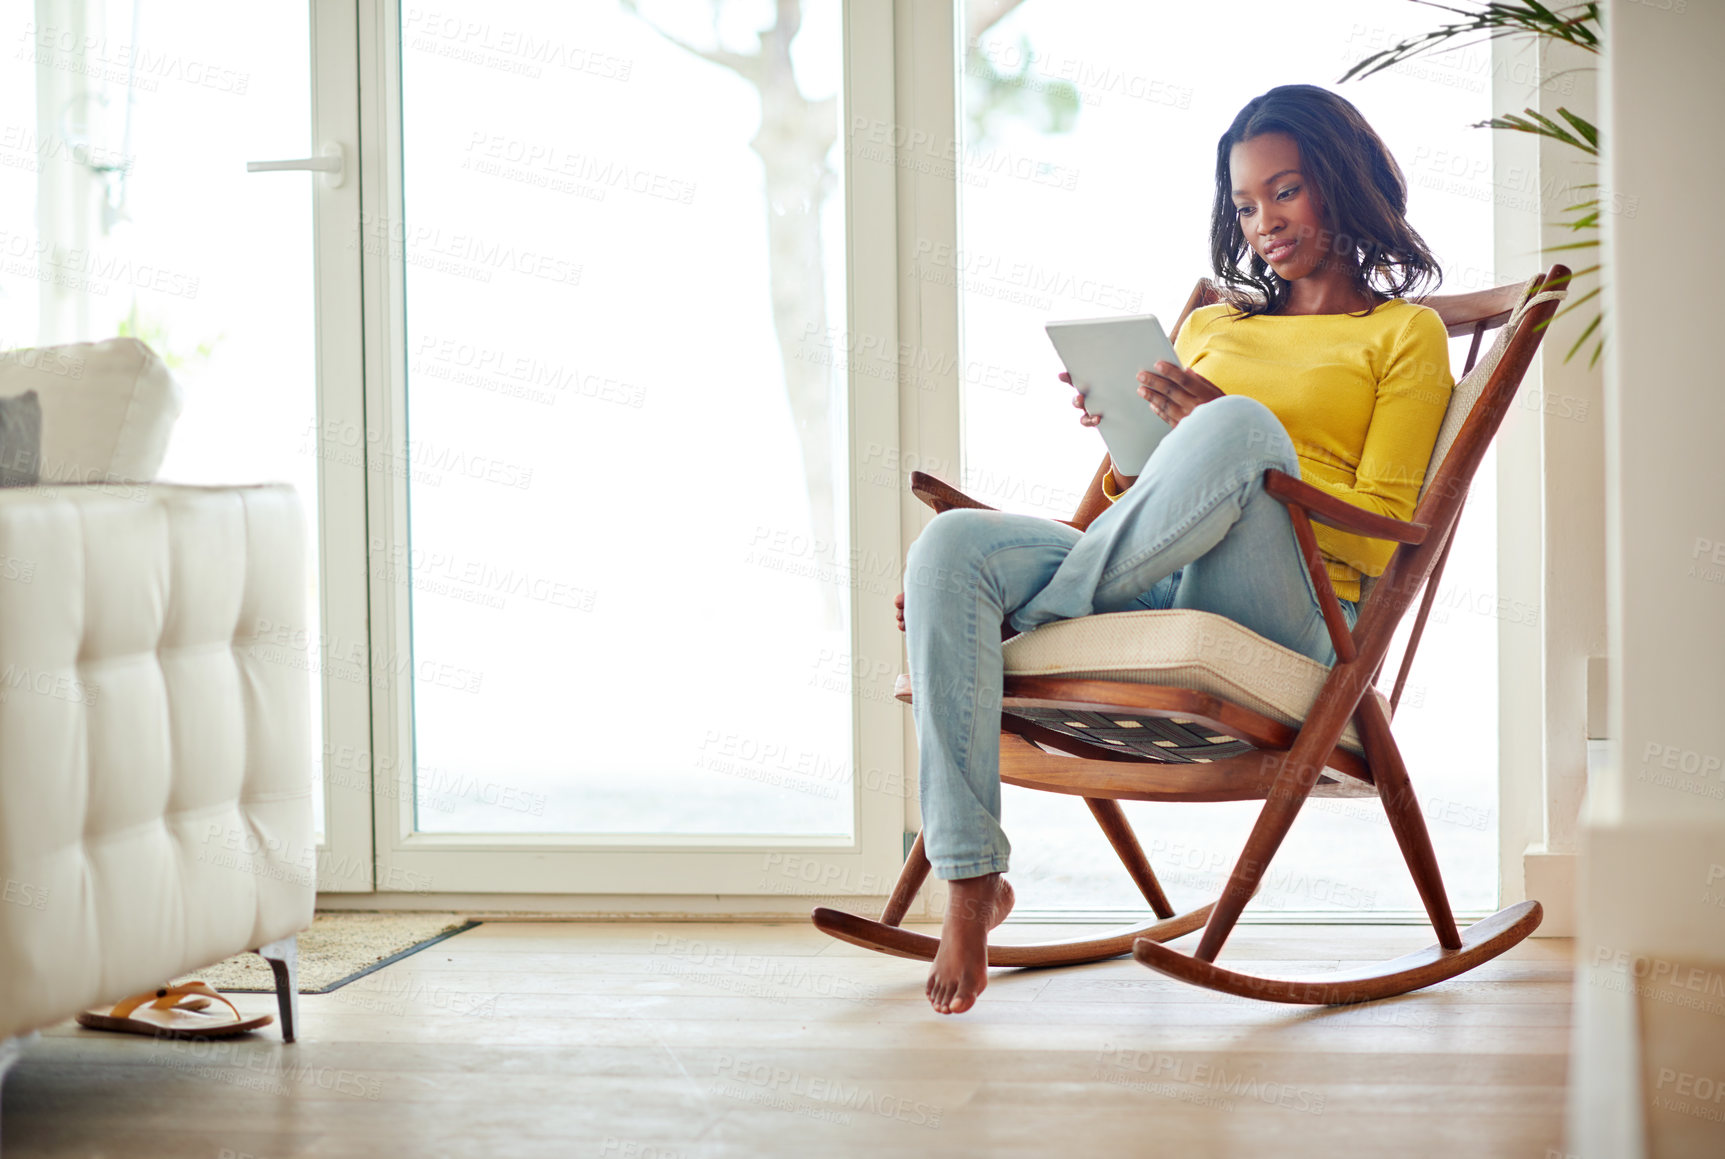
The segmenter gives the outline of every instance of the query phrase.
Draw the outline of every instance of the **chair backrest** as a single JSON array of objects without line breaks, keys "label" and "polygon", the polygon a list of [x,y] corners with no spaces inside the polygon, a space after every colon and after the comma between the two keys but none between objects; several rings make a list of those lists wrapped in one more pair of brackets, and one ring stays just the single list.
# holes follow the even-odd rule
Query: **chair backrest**
[{"label": "chair backrest", "polygon": [[[1437,581],[1468,487],[1516,392],[1560,298],[1566,296],[1571,270],[1557,263],[1546,274],[1536,274],[1525,281],[1462,294],[1435,295],[1415,300],[1436,310],[1452,337],[1470,333],[1473,337],[1461,378],[1457,381],[1427,468],[1413,519],[1432,529],[1424,544],[1399,546],[1382,578],[1362,577],[1361,610],[1354,634],[1363,654],[1372,644],[1374,671],[1380,669],[1395,626],[1423,585],[1431,578],[1399,670],[1393,701],[1398,699],[1432,603]],[[1109,505],[1101,486],[1110,464],[1106,453],[1071,523],[1082,530]],[[1222,299],[1213,281],[1201,277],[1181,311],[1169,336],[1175,337],[1192,311]],[[1478,357],[1484,333],[1495,328],[1500,331],[1482,359]],[[1382,580],[1391,580],[1395,590],[1373,599]]]},{"label": "chair backrest", "polygon": [[1435,596],[1438,581],[1470,484],[1509,408],[1572,276],[1569,268],[1560,263],[1528,281],[1491,349],[1457,386],[1412,519],[1430,529],[1423,544],[1399,546],[1369,593],[1365,592],[1354,634],[1361,656],[1373,666],[1374,678],[1381,669],[1395,628],[1423,586],[1425,593],[1400,666],[1391,707],[1398,701]]},{"label": "chair backrest", "polygon": [[[1545,275],[1536,274],[1524,281],[1463,295],[1438,295],[1416,300],[1437,310],[1452,338],[1471,331],[1473,339],[1461,377],[1456,382],[1425,473],[1419,496],[1423,498],[1513,338],[1527,310],[1536,302],[1564,297],[1566,289],[1536,291]],[[1494,327],[1499,332],[1483,359],[1477,359],[1483,335]],[[1376,579],[1363,575],[1361,583],[1361,602],[1368,598]]]}]

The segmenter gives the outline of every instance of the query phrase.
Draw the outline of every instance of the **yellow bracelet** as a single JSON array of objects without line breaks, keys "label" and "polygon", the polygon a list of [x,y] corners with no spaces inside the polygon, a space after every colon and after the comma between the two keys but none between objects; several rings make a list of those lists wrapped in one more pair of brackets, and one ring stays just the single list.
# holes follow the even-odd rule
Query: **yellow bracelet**
[{"label": "yellow bracelet", "polygon": [[1113,475],[1111,467],[1105,474],[1102,484],[1102,491],[1106,499],[1111,502],[1115,501],[1124,494],[1124,487],[1114,493],[1110,491],[1109,487],[1111,480],[1118,486],[1118,481]]}]

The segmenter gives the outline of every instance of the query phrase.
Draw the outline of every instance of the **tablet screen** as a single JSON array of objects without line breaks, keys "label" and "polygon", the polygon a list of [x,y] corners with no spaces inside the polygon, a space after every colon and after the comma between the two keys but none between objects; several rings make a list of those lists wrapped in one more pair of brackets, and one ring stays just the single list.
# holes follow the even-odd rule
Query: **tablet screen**
[{"label": "tablet screen", "polygon": [[1138,394],[1138,372],[1152,369],[1159,360],[1180,365],[1172,345],[1155,315],[1049,322],[1045,328],[1075,387],[1084,396],[1086,413],[1102,417],[1098,429],[1118,472],[1130,476],[1140,474],[1151,453],[1171,428],[1151,409],[1148,401]]}]

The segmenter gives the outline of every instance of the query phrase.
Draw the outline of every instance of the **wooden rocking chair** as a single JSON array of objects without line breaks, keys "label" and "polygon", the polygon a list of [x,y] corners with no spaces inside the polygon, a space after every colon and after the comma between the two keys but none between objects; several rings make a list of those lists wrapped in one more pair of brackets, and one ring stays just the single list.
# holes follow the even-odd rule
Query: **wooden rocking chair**
[{"label": "wooden rocking chair", "polygon": [[[988,946],[990,966],[1057,966],[1111,958],[1130,951],[1143,964],[1170,976],[1234,995],[1292,1003],[1345,1004],[1393,996],[1456,976],[1504,952],[1538,928],[1543,910],[1534,899],[1512,905],[1462,931],[1456,925],[1424,821],[1390,725],[1432,604],[1469,484],[1502,421],[1571,276],[1558,264],[1524,283],[1422,300],[1439,312],[1451,336],[1472,332],[1472,346],[1439,435],[1412,520],[1403,522],[1360,510],[1278,470],[1267,471],[1266,492],[1287,505],[1339,659],[1330,669],[1209,612],[1177,610],[1100,614],[1046,624],[1005,643],[1000,774],[1005,784],[1082,796],[1155,915],[1151,922],[1102,936],[1066,942]],[[1214,961],[1308,796],[1376,796],[1381,802],[1437,936],[1437,945],[1374,967],[1313,978],[1265,978],[1219,967]],[[1264,800],[1264,806],[1217,902],[1176,916],[1118,804],[1122,800],[1181,801]],[[823,907],[813,910],[813,924],[834,937],[885,953],[931,961],[940,941],[899,927],[930,869],[919,834],[879,921]],[[1358,621],[1350,633],[1317,549],[1311,521],[1399,544],[1381,577],[1364,580]],[[1393,690],[1387,700],[1375,686],[1398,623],[1424,590]],[[930,475],[911,473],[912,490],[936,510],[985,506]],[[1106,455],[1070,524],[1082,530],[1108,505],[1101,492]],[[1219,300],[1214,285],[1202,278],[1179,315],[1175,332],[1194,308]],[[1204,935],[1190,956],[1161,944],[1201,927]],[[1501,327],[1494,343],[1476,365],[1485,332]],[[910,677],[901,674],[894,695],[909,703]]]}]

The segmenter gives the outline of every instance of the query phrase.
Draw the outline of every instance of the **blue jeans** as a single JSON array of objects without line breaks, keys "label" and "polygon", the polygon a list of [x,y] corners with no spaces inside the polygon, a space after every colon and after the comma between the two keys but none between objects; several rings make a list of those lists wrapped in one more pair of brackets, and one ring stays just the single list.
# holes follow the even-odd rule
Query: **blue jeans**
[{"label": "blue jeans", "polygon": [[[1131,610],[1178,608],[1215,612],[1322,664],[1333,665],[1335,654],[1285,506],[1263,492],[1262,478],[1267,467],[1300,474],[1293,443],[1271,411],[1247,396],[1225,396],[1199,406],[1164,439],[1133,486],[1083,532],[1044,517],[959,508],[936,515],[907,552],[904,610],[926,850],[937,877],[959,879],[1007,870],[1010,846],[1000,825],[999,717],[1003,680],[1001,624],[1023,632],[1055,620]],[[1350,626],[1358,616],[1354,602],[1340,601]]]}]

